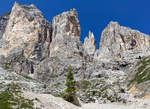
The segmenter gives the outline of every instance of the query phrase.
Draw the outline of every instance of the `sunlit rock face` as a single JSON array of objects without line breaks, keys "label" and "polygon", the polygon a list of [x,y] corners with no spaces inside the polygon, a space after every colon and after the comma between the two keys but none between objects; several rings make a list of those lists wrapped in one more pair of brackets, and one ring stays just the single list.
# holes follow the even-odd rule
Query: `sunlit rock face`
[{"label": "sunlit rock face", "polygon": [[81,69],[82,65],[83,51],[84,51],[83,46],[80,40],[80,33],[81,31],[77,11],[74,9],[66,12],[64,12],[54,17],[52,24],[53,29],[52,27],[53,32],[52,37],[52,41],[50,45],[50,57],[44,60],[36,67],[35,72],[37,72],[36,78],[43,81],[48,83],[51,86],[55,86],[58,82],[62,83],[61,87],[57,88],[59,89],[55,91],[55,89],[54,88],[50,88],[49,91],[50,91],[57,94],[61,92],[60,91],[64,89],[64,81],[66,77],[67,69],[68,71],[68,66],[71,65],[74,71],[74,72],[78,72],[74,75],[78,78],[82,78]]},{"label": "sunlit rock face", "polygon": [[94,34],[89,31],[89,37],[86,37],[84,41],[84,47],[85,51],[90,55],[93,55],[95,53],[96,49],[96,41],[94,37]]},{"label": "sunlit rock face", "polygon": [[80,24],[78,18],[78,14],[76,10],[74,9],[69,11],[68,11],[56,16],[56,17],[53,18],[53,24],[52,22],[53,31],[52,38],[53,40],[50,46],[51,46],[50,49],[51,50],[50,55],[52,57],[57,56],[61,58],[61,59],[67,57],[71,57],[76,53],[82,52],[82,44],[80,40],[80,35],[81,31]]},{"label": "sunlit rock face", "polygon": [[1,45],[3,46],[3,48],[0,53],[2,55],[7,56],[13,52],[19,52],[16,50],[19,50],[23,52],[23,56],[27,57],[25,58],[35,59],[39,59],[39,60],[49,55],[49,46],[51,41],[51,37],[52,31],[51,24],[47,22],[42,13],[33,5],[21,5],[17,3],[15,3],[10,14],[9,20],[5,31],[3,35],[3,40],[5,44]]},{"label": "sunlit rock face", "polygon": [[80,25],[78,18],[78,14],[76,10],[74,9],[71,10],[66,12],[61,13],[63,14],[57,15],[57,16],[53,18],[53,31],[54,29],[53,33],[53,37],[58,37],[56,36],[61,35],[63,37],[67,36],[65,35],[72,37],[80,37],[81,30]]},{"label": "sunlit rock face", "polygon": [[106,27],[102,33],[100,43],[100,49],[105,52],[105,51],[111,56],[117,59],[122,59],[128,57],[129,54],[132,58],[132,54],[136,54],[133,57],[135,58],[141,56],[141,58],[144,54],[146,56],[149,52],[150,43],[150,39],[148,35],[138,32],[140,31],[133,30],[129,28],[121,26],[120,25],[118,22],[110,22],[107,27]]}]

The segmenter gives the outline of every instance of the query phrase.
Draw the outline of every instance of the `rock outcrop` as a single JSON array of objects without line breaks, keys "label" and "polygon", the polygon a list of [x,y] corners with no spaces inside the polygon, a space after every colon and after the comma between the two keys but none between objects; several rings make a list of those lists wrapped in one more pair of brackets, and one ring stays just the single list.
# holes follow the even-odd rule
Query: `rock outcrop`
[{"label": "rock outcrop", "polygon": [[50,46],[52,30],[51,25],[44,17],[42,13],[33,5],[21,5],[17,3],[15,3],[10,14],[10,17],[5,31],[3,35],[3,39],[4,43],[2,49],[0,50],[0,54],[6,56],[4,57],[8,57],[8,54],[11,55],[13,50],[13,52],[18,52],[18,50],[22,51],[24,57],[29,59],[40,60],[48,56],[49,54],[49,46]]},{"label": "rock outcrop", "polygon": [[[35,68],[35,72],[37,72],[36,77],[37,78],[50,84],[51,82],[51,87],[52,87],[59,83],[57,82],[61,83],[59,91],[64,89],[64,84],[65,76],[67,73],[68,66],[70,65],[72,66],[74,71],[77,72],[78,77],[83,77],[79,74],[81,74],[81,72],[78,72],[82,66],[83,48],[82,44],[80,40],[80,33],[81,31],[79,22],[78,17],[77,11],[75,10],[69,10],[71,11],[64,12],[61,14],[55,17],[54,17],[52,25],[53,29],[52,41],[50,45],[50,56],[49,58],[44,60]],[[53,88],[50,88],[52,91],[56,92],[58,91],[54,91]]]},{"label": "rock outcrop", "polygon": [[89,31],[89,39],[87,36],[84,40],[84,48],[86,52],[90,55],[94,55],[94,54],[96,50],[96,41],[94,37],[94,34]]},{"label": "rock outcrop", "polygon": [[[118,22],[110,22],[110,24],[106,27],[102,33],[101,37],[100,46],[100,50],[101,48],[104,52],[105,55],[105,51],[112,57],[116,59],[117,60],[131,57],[132,58],[136,58],[140,56],[142,57],[148,55],[150,50],[149,51],[150,45],[150,39],[148,35],[141,33],[140,32],[135,30],[131,30],[130,28],[125,28],[127,27],[120,26]],[[135,55],[132,55],[133,54]]]},{"label": "rock outcrop", "polygon": [[80,37],[81,30],[80,25],[78,18],[78,14],[76,10],[74,9],[67,12],[64,12],[61,14],[53,18],[53,37],[60,37],[58,38],[66,36],[75,37]]},{"label": "rock outcrop", "polygon": [[82,52],[82,44],[80,40],[80,36],[81,30],[77,12],[75,9],[74,9],[67,12],[63,12],[63,13],[55,17],[54,17],[52,26],[53,28],[53,41],[52,41],[50,49],[51,49],[50,56],[52,57],[57,56],[61,59],[66,57],[72,57],[75,53],[77,54],[81,52]]}]

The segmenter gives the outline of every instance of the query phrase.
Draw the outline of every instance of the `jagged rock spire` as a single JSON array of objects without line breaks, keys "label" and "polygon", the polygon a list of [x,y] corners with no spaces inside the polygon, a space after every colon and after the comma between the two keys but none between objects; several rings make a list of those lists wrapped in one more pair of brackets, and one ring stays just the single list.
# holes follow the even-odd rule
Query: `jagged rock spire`
[{"label": "jagged rock spire", "polygon": [[86,52],[90,55],[93,55],[95,53],[96,49],[96,41],[94,37],[94,35],[90,30],[89,33],[89,38],[87,37],[85,37],[84,44],[84,48]]}]

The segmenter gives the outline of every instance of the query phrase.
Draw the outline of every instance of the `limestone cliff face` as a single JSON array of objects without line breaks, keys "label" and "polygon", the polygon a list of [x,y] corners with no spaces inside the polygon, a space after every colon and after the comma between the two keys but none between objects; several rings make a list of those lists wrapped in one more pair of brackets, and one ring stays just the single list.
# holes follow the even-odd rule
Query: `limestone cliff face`
[{"label": "limestone cliff face", "polygon": [[84,51],[83,48],[82,44],[80,40],[80,31],[81,33],[80,24],[78,19],[78,15],[76,10],[69,10],[71,11],[64,12],[54,17],[52,25],[53,28],[52,41],[50,45],[50,57],[44,60],[37,65],[34,71],[36,72],[36,78],[50,84],[50,87],[52,87],[59,82],[61,84],[58,90],[60,91],[56,91],[55,92],[55,88],[50,88],[49,91],[50,91],[54,94],[58,94],[59,92],[64,89],[65,77],[69,65],[71,65],[73,67],[73,71],[78,73],[75,75],[81,78],[83,77],[81,73],[82,62],[83,52]]},{"label": "limestone cliff face", "polygon": [[118,22],[110,22],[110,24],[106,27],[102,33],[101,38],[100,45],[100,49],[106,49],[106,51],[109,51],[109,55],[114,56],[117,58],[122,58],[127,57],[128,54],[135,54],[135,55],[139,54],[139,56],[147,55],[147,54],[149,51],[150,43],[150,39],[148,35],[138,32],[140,31],[133,30],[129,28],[121,26],[120,26]]},{"label": "limestone cliff face", "polygon": [[63,12],[62,14],[58,15],[57,16],[53,18],[53,25],[52,23],[53,27],[53,31],[54,29],[53,33],[53,37],[58,37],[56,36],[61,35],[61,37],[67,36],[74,37],[80,37],[81,30],[80,25],[78,18],[78,14],[76,10],[74,9],[71,10],[67,12]]},{"label": "limestone cliff face", "polygon": [[27,58],[33,59],[37,59],[39,60],[49,55],[49,47],[51,40],[52,29],[50,23],[48,23],[41,12],[33,5],[21,5],[17,3],[15,3],[10,14],[10,17],[5,31],[3,35],[3,40],[5,44],[4,44],[0,54],[4,55],[7,57],[8,54],[11,54],[11,52],[16,50],[16,53],[18,49],[22,49],[23,55],[24,56]]},{"label": "limestone cliff face", "polygon": [[50,51],[51,49],[50,56],[53,57],[57,56],[60,57],[62,59],[66,57],[71,57],[76,53],[82,52],[82,44],[80,40],[80,36],[81,30],[77,12],[74,8],[73,10],[68,11],[61,14],[55,17],[54,17],[52,26],[53,28],[53,36],[52,34],[53,40],[51,44]]},{"label": "limestone cliff face", "polygon": [[90,55],[93,55],[95,53],[96,49],[96,41],[94,37],[94,34],[89,31],[89,38],[87,37],[85,38],[84,43],[84,48],[86,52]]}]

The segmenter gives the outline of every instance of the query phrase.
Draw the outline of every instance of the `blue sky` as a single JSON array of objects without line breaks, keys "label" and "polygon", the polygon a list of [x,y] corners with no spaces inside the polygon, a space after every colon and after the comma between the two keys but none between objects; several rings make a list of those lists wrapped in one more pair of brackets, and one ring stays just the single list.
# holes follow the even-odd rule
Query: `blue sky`
[{"label": "blue sky", "polygon": [[6,12],[10,11],[15,1],[25,4],[33,4],[37,6],[44,14],[47,19],[47,20],[51,21],[53,17],[62,12],[65,11],[69,10],[73,8],[76,8],[79,14],[79,17],[81,25],[82,32],[81,37],[81,41],[83,41],[84,37],[88,35],[88,31],[91,30],[94,34],[97,41],[98,42],[99,42],[101,33],[102,31],[107,25],[111,20],[114,21],[118,21],[121,25],[136,29],[147,34],[150,34],[150,0],[1,0],[0,3],[0,14],[6,13]]}]

